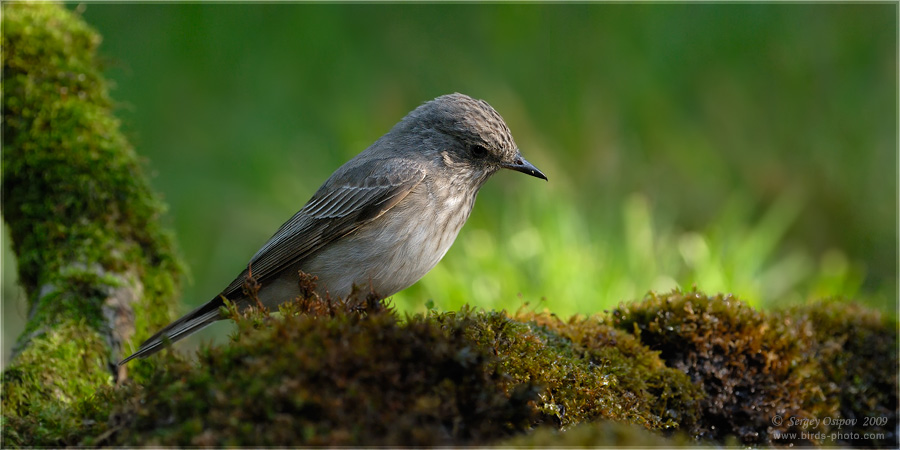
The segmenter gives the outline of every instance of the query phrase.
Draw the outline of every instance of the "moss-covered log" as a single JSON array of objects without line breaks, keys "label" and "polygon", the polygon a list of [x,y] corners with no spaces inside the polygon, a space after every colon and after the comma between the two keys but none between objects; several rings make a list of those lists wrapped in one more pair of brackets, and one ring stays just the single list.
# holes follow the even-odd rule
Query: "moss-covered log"
[{"label": "moss-covered log", "polygon": [[3,129],[2,214],[9,226],[14,251],[18,259],[19,279],[28,296],[29,310],[25,331],[16,344],[11,364],[4,373],[2,390],[5,437],[10,420],[21,418],[43,422],[43,426],[52,428],[59,419],[58,409],[77,404],[123,375],[114,363],[152,328],[166,324],[183,265],[175,255],[172,236],[159,225],[163,206],[151,190],[135,152],[119,130],[119,123],[111,113],[111,101],[95,53],[101,39],[79,16],[54,3],[2,3],[2,101]]}]

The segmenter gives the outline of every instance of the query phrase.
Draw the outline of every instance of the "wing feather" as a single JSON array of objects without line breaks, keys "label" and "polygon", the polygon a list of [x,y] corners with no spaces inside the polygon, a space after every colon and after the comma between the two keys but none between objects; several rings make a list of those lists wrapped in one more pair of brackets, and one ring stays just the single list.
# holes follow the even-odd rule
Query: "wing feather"
[{"label": "wing feather", "polygon": [[[336,172],[314,195],[301,210],[281,226],[278,230],[251,259],[249,265],[255,278],[263,284],[270,278],[278,275],[283,270],[311,256],[333,240],[353,232],[361,226],[379,217],[401,200],[424,179],[426,171],[417,164],[395,160],[379,160],[363,166],[358,165]],[[248,273],[246,269],[221,293],[229,297],[240,291]]]}]

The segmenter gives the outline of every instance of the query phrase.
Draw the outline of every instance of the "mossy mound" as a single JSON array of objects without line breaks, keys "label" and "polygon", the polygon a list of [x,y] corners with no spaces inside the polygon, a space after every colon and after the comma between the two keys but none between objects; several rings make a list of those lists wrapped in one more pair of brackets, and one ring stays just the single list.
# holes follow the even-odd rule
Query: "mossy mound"
[{"label": "mossy mound", "polygon": [[[678,429],[677,417],[695,417],[663,406],[674,398],[684,403],[690,412],[699,392],[682,373],[666,368],[655,354],[638,345],[632,336],[622,335],[623,351],[615,350],[615,342],[607,337],[597,339],[590,345],[576,344],[537,322],[549,316],[530,316],[527,322],[515,321],[503,313],[475,311],[466,307],[457,312],[411,316],[401,319],[373,299],[335,303],[306,298],[284,305],[277,316],[253,311],[231,312],[239,327],[230,346],[202,349],[197,366],[170,356],[147,383],[130,385],[120,391],[120,401],[111,416],[109,440],[101,443],[90,437],[81,444],[145,445],[437,445],[486,444],[525,432],[543,423],[555,428],[597,419],[609,419],[641,425],[643,429]],[[666,396],[628,377],[644,380],[669,380]],[[568,327],[587,331],[589,321],[574,321]],[[621,333],[604,327],[604,333]]]},{"label": "mossy mound", "polygon": [[[641,302],[621,307],[613,312],[616,325],[635,334],[648,347],[659,352],[667,365],[687,373],[703,390],[700,421],[690,433],[699,438],[720,441],[734,435],[744,444],[782,445],[801,444],[856,446],[896,446],[897,386],[897,322],[854,304],[820,303],[769,313],[757,311],[733,297],[720,295],[712,298],[696,291],[687,293],[677,292],[666,295],[650,294]],[[868,425],[869,438],[845,434],[847,421],[867,413],[882,425]]]},{"label": "mossy mound", "polygon": [[[48,433],[33,422],[17,419],[4,423],[15,445],[222,446],[388,445],[393,446],[474,445],[538,446],[549,442],[577,446],[739,444],[835,444],[849,446],[890,446],[896,443],[896,322],[853,304],[826,303],[766,314],[731,297],[675,292],[663,296],[651,294],[643,302],[621,307],[611,314],[563,321],[550,314],[486,312],[465,307],[460,311],[401,317],[371,297],[333,302],[311,297],[286,303],[277,315],[251,309],[230,314],[238,326],[230,345],[203,348],[193,363],[171,351],[145,361],[154,370],[148,379],[100,389],[89,403],[60,408],[59,413],[86,419],[65,432]],[[879,424],[862,425],[863,416],[883,417]],[[858,417],[856,425],[837,422]],[[852,437],[867,431],[870,439]]]},{"label": "mossy mound", "polygon": [[898,369],[900,363],[898,349],[898,325],[896,319],[884,317],[877,312],[852,303],[834,299],[787,310],[786,314],[809,323],[814,333],[809,353],[818,363],[818,369],[824,377],[825,383],[822,389],[828,397],[837,401],[837,414],[829,417],[829,430],[841,435],[838,444],[845,445],[877,447],[898,447]]},{"label": "mossy mound", "polygon": [[497,386],[509,377],[487,363],[493,358],[465,338],[462,332],[447,332],[419,315],[402,322],[389,310],[372,301],[366,307],[360,303],[322,315],[311,314],[298,303],[284,305],[278,317],[249,311],[235,316],[239,327],[232,345],[202,350],[198,366],[172,359],[147,383],[129,388],[133,396],[113,413],[113,421],[120,430],[114,444],[144,445],[213,446],[259,445],[270,446],[305,445],[430,445],[477,442],[505,436],[528,425],[532,410],[525,405],[537,399],[535,390],[526,384],[508,394]]},{"label": "mossy mound", "polygon": [[198,366],[173,359],[144,385],[130,387],[133,397],[114,412],[114,422],[120,430],[114,442],[118,445],[236,446],[241,445],[431,445],[482,441],[507,434],[529,422],[527,403],[537,398],[527,386],[508,396],[495,386],[506,376],[485,364],[490,358],[459,334],[447,333],[421,317],[413,317],[401,325],[396,316],[377,302],[363,308],[356,307],[326,315],[307,314],[296,304],[286,304],[278,317],[248,311],[236,317],[238,328],[233,345],[202,350]]},{"label": "mossy mound", "polygon": [[[518,370],[533,369],[526,377],[541,377],[548,367],[557,368],[562,376],[553,380],[551,393],[567,407],[568,414],[563,415],[560,425],[564,427],[573,424],[601,418],[638,424],[650,429],[669,430],[694,428],[699,417],[702,393],[683,372],[666,366],[657,351],[650,350],[632,335],[607,324],[604,316],[584,317],[575,316],[564,322],[553,314],[518,313],[515,318],[540,326],[548,339],[561,339],[562,344],[553,349],[553,354],[546,355],[547,361],[539,361],[533,354],[514,366]],[[577,390],[584,383],[572,383],[572,370],[558,367],[559,353],[564,348],[566,355],[593,375],[602,378],[598,384],[605,395]],[[616,399],[612,405],[593,404],[590,399],[599,400],[608,398]]]},{"label": "mossy mound", "polygon": [[[88,401],[46,412],[71,418],[68,429],[44,429],[38,422],[12,416],[3,424],[6,442],[15,445],[162,445],[195,446],[250,445],[539,445],[559,439],[572,445],[664,445],[755,442],[779,445],[795,443],[888,446],[896,442],[896,322],[853,304],[826,303],[763,314],[732,298],[675,292],[664,296],[650,295],[642,302],[620,308],[609,315],[563,321],[550,314],[482,312],[470,309],[402,318],[372,298],[334,302],[305,297],[284,305],[279,315],[256,310],[230,311],[238,326],[231,345],[203,348],[196,363],[170,352],[145,362],[153,370],[149,379],[101,389]],[[852,437],[861,432],[882,433],[869,441]],[[817,437],[814,433],[839,431],[844,438]],[[876,425],[860,422],[867,416],[885,418]],[[861,420],[838,427],[837,422],[852,418]]]}]

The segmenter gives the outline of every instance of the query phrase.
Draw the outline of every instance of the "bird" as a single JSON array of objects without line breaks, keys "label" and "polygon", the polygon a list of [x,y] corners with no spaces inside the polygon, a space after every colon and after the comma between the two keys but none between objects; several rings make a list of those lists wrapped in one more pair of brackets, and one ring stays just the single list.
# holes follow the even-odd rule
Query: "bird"
[{"label": "bird", "polygon": [[[134,353],[121,361],[120,366],[135,358],[146,357],[224,317],[219,312],[226,298],[242,310],[256,300],[271,308],[300,295],[300,270],[317,278],[316,293],[343,298],[356,286],[367,286],[381,298],[386,298],[414,284],[434,267],[447,252],[470,215],[479,190],[491,176],[502,169],[509,169],[548,181],[543,172],[523,158],[504,119],[485,101],[454,92],[425,102],[409,113],[374,143],[337,169],[321,186],[298,212],[285,222],[251,258],[246,268],[217,296],[166,326],[142,343]],[[255,300],[245,291],[244,285],[250,275],[259,285]]]}]

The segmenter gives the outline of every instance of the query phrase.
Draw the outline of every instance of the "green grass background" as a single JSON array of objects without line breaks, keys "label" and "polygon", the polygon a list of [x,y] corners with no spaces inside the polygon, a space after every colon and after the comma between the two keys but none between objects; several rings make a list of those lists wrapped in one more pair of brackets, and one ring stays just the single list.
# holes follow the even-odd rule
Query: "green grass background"
[{"label": "green grass background", "polygon": [[[889,311],[896,307],[898,262],[897,217],[897,4],[399,4],[103,4],[71,5],[105,38],[101,48],[124,129],[146,162],[153,184],[170,206],[169,217],[192,275],[184,290],[184,311],[218,293],[280,224],[298,210],[334,169],[365,148],[419,103],[456,90],[488,101],[504,116],[525,156],[549,176],[549,183],[511,172],[496,175],[481,192],[472,216],[443,262],[420,282],[393,298],[405,311],[422,311],[429,299],[437,309],[454,309],[467,302],[488,309],[517,309],[524,303],[561,314],[593,313],[642,297],[646,291],[695,286],[709,292],[731,292],[757,306],[767,307],[835,295],[854,297]],[[4,362],[27,314],[7,241],[4,245],[3,290]]]}]

